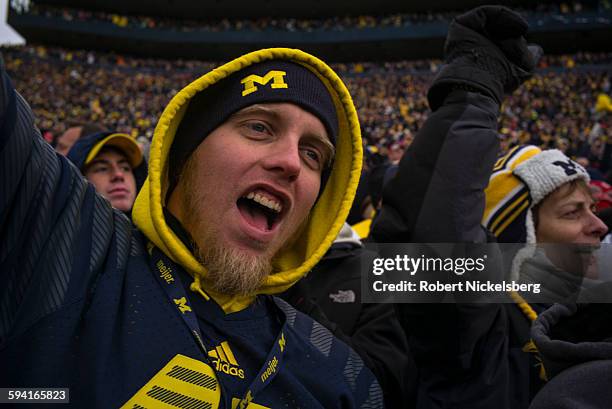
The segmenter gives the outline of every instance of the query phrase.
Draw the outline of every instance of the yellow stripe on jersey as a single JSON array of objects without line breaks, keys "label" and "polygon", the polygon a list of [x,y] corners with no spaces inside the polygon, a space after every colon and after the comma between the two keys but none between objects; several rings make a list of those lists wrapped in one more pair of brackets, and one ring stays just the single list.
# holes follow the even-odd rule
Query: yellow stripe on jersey
[{"label": "yellow stripe on jersey", "polygon": [[172,403],[179,401],[190,407],[207,408],[215,409],[219,407],[221,393],[214,370],[205,363],[183,355],[178,354],[156,374],[130,399],[120,409],[139,407],[144,407],[148,409],[159,409],[172,407]]},{"label": "yellow stripe on jersey", "polygon": [[230,364],[238,366],[237,359],[236,361],[235,357],[232,352],[227,341],[223,341],[220,345],[228,359],[228,361]]},{"label": "yellow stripe on jersey", "polygon": [[229,362],[225,353],[222,347],[220,346],[218,346],[215,348],[220,359],[225,362]]}]

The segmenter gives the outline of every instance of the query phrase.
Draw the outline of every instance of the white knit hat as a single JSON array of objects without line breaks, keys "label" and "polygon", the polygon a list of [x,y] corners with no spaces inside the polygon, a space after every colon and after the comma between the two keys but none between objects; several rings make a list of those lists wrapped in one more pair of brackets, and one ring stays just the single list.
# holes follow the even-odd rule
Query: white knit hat
[{"label": "white knit hat", "polygon": [[587,184],[590,180],[588,173],[583,167],[569,158],[560,151],[555,149],[543,151],[517,166],[513,172],[518,177],[528,186],[532,200],[532,207],[536,205],[549,194],[562,185],[576,179],[583,178]]}]

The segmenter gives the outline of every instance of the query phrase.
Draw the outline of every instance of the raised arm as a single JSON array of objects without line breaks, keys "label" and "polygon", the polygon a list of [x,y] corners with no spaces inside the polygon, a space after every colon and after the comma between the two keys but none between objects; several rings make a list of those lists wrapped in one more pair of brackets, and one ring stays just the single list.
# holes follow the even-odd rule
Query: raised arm
[{"label": "raised arm", "polygon": [[432,113],[401,160],[397,174],[384,190],[382,211],[373,226],[372,234],[376,242],[486,242],[486,235],[480,226],[484,205],[484,191],[498,152],[497,119],[504,94],[510,93],[532,74],[540,49],[528,48],[524,37],[528,24],[517,14],[502,6],[483,6],[457,17],[450,25],[445,47],[446,63],[431,85],[428,97]]},{"label": "raised arm", "polygon": [[[483,6],[457,17],[450,26],[445,48],[446,63],[430,87],[428,95],[432,113],[401,160],[397,175],[384,189],[382,211],[373,226],[372,235],[376,242],[415,243],[486,243],[490,237],[481,225],[485,202],[484,193],[499,150],[497,120],[503,96],[517,88],[533,72],[540,49],[529,49],[524,38],[528,25],[519,15],[502,6]],[[514,403],[524,400],[524,395],[514,396],[516,380],[510,379],[512,372],[507,328],[509,319],[501,305],[456,303],[452,304],[396,304],[398,317],[407,336],[419,371],[418,408],[517,408],[526,406]],[[487,268],[497,272],[495,260],[490,257]]]},{"label": "raised arm", "polygon": [[[91,220],[96,209],[99,222],[112,226],[112,211],[104,201],[96,196],[92,187],[88,186],[76,168],[66,159],[58,155],[42,138],[34,123],[34,117],[28,104],[16,91],[2,64],[0,66],[0,283],[0,349],[15,335],[24,331],[40,318],[57,310],[70,301],[71,291],[85,284],[97,259],[89,257],[92,253],[92,236],[96,229],[83,221]],[[75,254],[82,256],[75,260]],[[80,274],[73,275],[73,270]]]}]

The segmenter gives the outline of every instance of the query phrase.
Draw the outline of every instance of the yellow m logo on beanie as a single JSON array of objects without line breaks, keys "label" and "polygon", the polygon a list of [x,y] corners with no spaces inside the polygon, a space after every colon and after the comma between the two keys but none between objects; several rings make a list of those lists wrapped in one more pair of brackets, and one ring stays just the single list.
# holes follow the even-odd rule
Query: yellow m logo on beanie
[{"label": "yellow m logo on beanie", "polygon": [[271,88],[275,89],[282,88],[288,88],[288,85],[284,82],[285,71],[281,71],[273,70],[264,75],[263,77],[253,74],[246,77],[241,80],[241,84],[244,84],[244,89],[242,92],[242,96],[245,96],[257,91],[258,87],[254,84],[256,83],[266,86],[265,85],[272,80]]}]

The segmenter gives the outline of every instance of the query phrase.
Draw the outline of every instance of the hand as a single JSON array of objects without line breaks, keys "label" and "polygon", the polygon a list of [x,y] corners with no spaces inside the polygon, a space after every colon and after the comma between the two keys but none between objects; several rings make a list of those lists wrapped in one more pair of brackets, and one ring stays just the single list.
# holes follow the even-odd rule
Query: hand
[{"label": "hand", "polygon": [[495,99],[500,105],[504,94],[509,94],[531,76],[542,53],[541,47],[535,45],[529,46],[525,38],[529,25],[519,14],[503,6],[481,6],[457,17],[451,22],[445,45],[445,60],[447,64],[440,71],[428,93],[430,105],[433,110],[440,106],[449,92],[455,88],[462,88],[482,93]]}]

